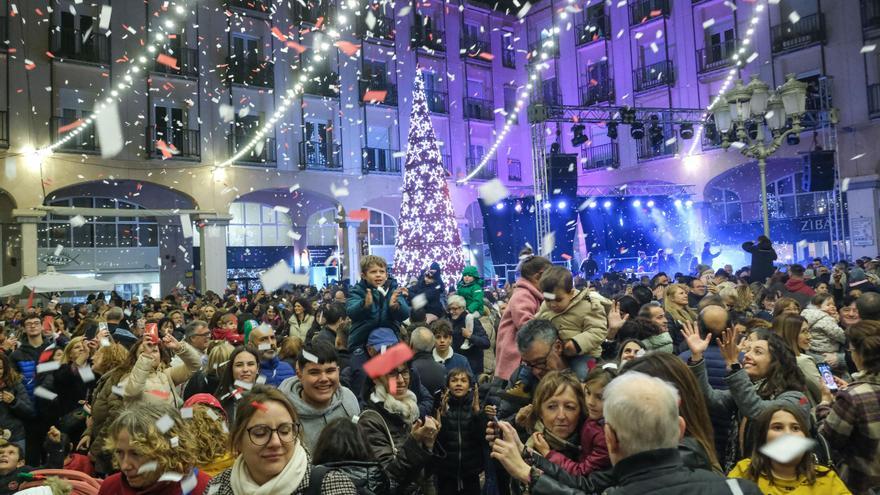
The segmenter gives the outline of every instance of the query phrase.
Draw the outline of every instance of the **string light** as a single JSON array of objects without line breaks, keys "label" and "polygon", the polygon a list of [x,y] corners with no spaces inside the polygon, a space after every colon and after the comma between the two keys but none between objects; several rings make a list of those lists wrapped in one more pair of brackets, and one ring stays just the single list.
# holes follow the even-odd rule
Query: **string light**
[{"label": "string light", "polygon": [[95,106],[94,111],[90,116],[77,122],[61,139],[48,146],[38,150],[41,158],[47,156],[81,134],[90,127],[113,102],[133,86],[133,74],[138,74],[142,71],[147,71],[148,63],[157,59],[162,53],[163,45],[166,37],[163,31],[165,27],[172,28],[179,22],[186,20],[186,13],[185,2],[171,5],[167,10],[170,17],[161,22],[157,22],[156,27],[160,30],[151,36],[148,36],[148,42],[145,48],[145,52],[138,56],[132,57],[130,65],[124,74],[121,81],[109,91],[109,96],[99,98],[100,102]]},{"label": "string light", "polygon": [[[734,62],[735,68],[730,69],[721,86],[718,94],[710,103],[701,117],[701,120],[705,121],[709,114],[709,109],[722,99],[725,93],[733,83],[737,75],[739,70],[745,63],[749,63],[757,57],[757,51],[744,60],[742,56],[746,53],[746,46],[750,45],[756,30],[756,26],[760,21],[760,15],[765,9],[765,4],[756,4],[754,12],[750,20],[749,26],[737,52],[733,54],[731,58]],[[694,154],[696,148],[700,143],[704,128],[702,123],[697,129],[691,143],[690,149],[687,151],[686,157]]]}]

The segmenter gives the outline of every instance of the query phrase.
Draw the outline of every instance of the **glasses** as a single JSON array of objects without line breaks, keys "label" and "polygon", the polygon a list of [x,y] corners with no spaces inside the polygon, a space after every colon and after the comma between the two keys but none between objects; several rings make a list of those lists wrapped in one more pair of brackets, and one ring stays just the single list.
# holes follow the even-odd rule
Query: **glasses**
[{"label": "glasses", "polygon": [[463,308],[459,306],[448,306],[448,309],[451,311],[462,310]]},{"label": "glasses", "polygon": [[208,337],[212,334],[209,332],[204,332],[206,333],[201,333],[193,334],[192,337]]},{"label": "glasses", "polygon": [[547,370],[547,363],[549,358],[553,352],[555,343],[551,345],[546,355],[542,358],[534,362],[530,362],[524,359],[523,358],[522,363],[531,368],[535,370]]},{"label": "glasses", "polygon": [[402,370],[393,370],[388,373],[388,376],[392,378],[397,378],[398,376],[402,376],[406,378],[410,377],[410,372],[407,368]]},{"label": "glasses", "polygon": [[283,423],[274,428],[272,428],[267,425],[256,425],[246,430],[250,440],[256,446],[266,446],[271,440],[273,434],[277,433],[279,440],[283,443],[292,443],[296,439],[298,428],[296,424],[292,423]]}]

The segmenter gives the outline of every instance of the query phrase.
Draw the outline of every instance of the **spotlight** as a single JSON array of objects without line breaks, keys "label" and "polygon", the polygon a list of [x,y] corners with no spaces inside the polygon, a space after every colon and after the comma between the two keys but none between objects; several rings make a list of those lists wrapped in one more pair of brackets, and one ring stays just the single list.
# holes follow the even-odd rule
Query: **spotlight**
[{"label": "spotlight", "polygon": [[611,205],[612,205],[611,201],[607,200],[603,203],[603,207],[606,209],[610,209]]},{"label": "spotlight", "polygon": [[618,137],[618,128],[617,130],[618,123],[615,121],[611,121],[607,123],[607,136],[612,140],[616,140]]},{"label": "spotlight", "polygon": [[640,140],[644,138],[645,133],[644,128],[644,124],[640,122],[636,122],[631,125],[630,131],[632,139]]},{"label": "spotlight", "polygon": [[649,134],[650,142],[653,147],[659,147],[663,143],[664,139],[663,130],[659,124],[659,117],[655,114],[650,117],[651,123],[649,129]]},{"label": "spotlight", "polygon": [[558,142],[554,142],[551,146],[550,150],[552,155],[553,154],[557,154],[561,151],[561,146]]},{"label": "spotlight", "polygon": [[521,203],[516,203],[515,207],[514,208],[517,213],[521,212],[522,211],[522,207]]},{"label": "spotlight", "polygon": [[686,203],[685,202],[687,208],[689,208],[693,206],[693,201],[689,200],[687,200]]},{"label": "spotlight", "polygon": [[786,140],[788,145],[795,146],[800,144],[800,136],[796,133],[792,133],[787,136]]},{"label": "spotlight", "polygon": [[655,206],[655,202],[653,200],[649,200],[647,203],[647,207],[649,208],[653,208]]},{"label": "spotlight", "polygon": [[636,119],[636,112],[634,108],[627,106],[620,110],[621,119],[624,124],[634,124]]},{"label": "spotlight", "polygon": [[557,205],[558,209],[563,209],[567,208],[567,202],[563,200],[560,200]]},{"label": "spotlight", "polygon": [[682,202],[680,199],[676,199],[674,202],[674,204],[676,208],[680,208],[682,206]]},{"label": "spotlight", "polygon": [[582,124],[577,124],[572,127],[573,136],[571,140],[571,145],[574,147],[578,147],[582,145],[588,141],[588,137],[584,134],[585,126]]},{"label": "spotlight", "polygon": [[496,210],[503,210],[505,207],[504,203],[502,202],[500,202],[495,205]]},{"label": "spotlight", "polygon": [[637,208],[641,207],[641,201],[637,199],[632,202],[632,205]]},{"label": "spotlight", "polygon": [[680,130],[680,134],[681,138],[685,140],[689,140],[693,138],[694,132],[693,125],[689,123],[681,124]]},{"label": "spotlight", "polygon": [[597,207],[597,203],[595,201],[591,201],[588,205],[589,208],[593,209]]}]

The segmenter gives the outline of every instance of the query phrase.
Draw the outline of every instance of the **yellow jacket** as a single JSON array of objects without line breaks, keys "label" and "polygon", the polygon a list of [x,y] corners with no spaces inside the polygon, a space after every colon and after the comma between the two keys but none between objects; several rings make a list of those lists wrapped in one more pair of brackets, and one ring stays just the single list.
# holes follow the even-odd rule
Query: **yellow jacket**
[{"label": "yellow jacket", "polygon": [[[763,494],[770,495],[851,495],[851,491],[846,486],[837,473],[827,467],[815,465],[816,481],[811,485],[807,484],[807,479],[789,480],[774,480],[773,485],[768,478],[761,477],[755,481]],[[748,469],[751,463],[751,458],[746,458],[739,462],[729,473],[727,477],[748,479]]]},{"label": "yellow jacket", "polygon": [[583,289],[574,296],[568,306],[561,312],[557,313],[548,308],[545,301],[534,318],[550,320],[558,331],[561,341],[572,339],[580,346],[581,354],[597,357],[601,356],[601,345],[607,335],[608,325],[607,317],[612,305],[611,301],[596,292]]}]

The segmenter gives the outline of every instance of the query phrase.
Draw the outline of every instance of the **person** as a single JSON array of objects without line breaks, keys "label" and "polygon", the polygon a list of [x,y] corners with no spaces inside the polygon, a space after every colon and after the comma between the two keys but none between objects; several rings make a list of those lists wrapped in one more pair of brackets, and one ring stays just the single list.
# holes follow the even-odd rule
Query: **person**
[{"label": "person", "polygon": [[251,347],[243,346],[237,346],[220,372],[220,379],[214,395],[218,398],[230,424],[234,421],[237,402],[241,399],[246,391],[253,387],[259,375],[259,351]]},{"label": "person", "polygon": [[449,371],[445,389],[441,394],[442,398],[437,404],[436,416],[440,418],[441,428],[435,443],[447,454],[439,460],[436,479],[438,494],[473,495],[480,495],[480,475],[483,470],[483,434],[488,420],[485,412],[480,410],[479,395],[475,382],[465,369],[457,368]]},{"label": "person", "polygon": [[226,341],[213,341],[211,350],[208,354],[208,360],[202,368],[195,372],[192,376],[186,383],[183,394],[184,401],[192,396],[201,393],[212,393],[216,390],[218,386],[223,365],[228,362],[231,355],[235,348]]},{"label": "person", "polygon": [[483,371],[483,358],[484,350],[490,347],[489,338],[478,318],[466,311],[466,300],[461,296],[457,294],[448,298],[447,307],[449,315],[449,320],[452,326],[452,341],[451,348],[453,352],[460,354],[467,359],[473,376],[479,376]]},{"label": "person", "polygon": [[289,335],[298,337],[305,342],[310,331],[315,323],[312,307],[306,299],[300,298],[293,301],[293,311],[288,321],[289,327]]},{"label": "person", "polygon": [[422,327],[418,327],[412,331],[410,339],[410,345],[414,352],[411,365],[421,379],[422,383],[432,395],[442,390],[446,384],[447,372],[446,368],[435,360],[433,356],[434,346],[435,346],[433,333],[428,328]]},{"label": "person", "polygon": [[[702,338],[696,328],[687,324],[683,330],[691,355],[688,364],[698,380],[711,410],[724,411],[729,418],[735,412],[742,428],[743,418],[752,420],[767,408],[786,403],[805,409],[808,415],[810,407],[809,399],[805,395],[805,380],[803,374],[797,366],[794,355],[781,337],[764,329],[758,329],[752,333],[753,341],[740,363],[738,347],[732,331],[724,331],[718,344],[728,372],[724,379],[729,388],[725,390],[716,390],[709,385],[703,354],[708,347],[711,336]],[[725,467],[738,460],[732,448],[722,462]],[[735,441],[731,441],[743,452],[751,452],[750,445],[740,445]],[[745,421],[745,438],[750,440],[749,431],[751,421]]]},{"label": "person", "polygon": [[16,445],[24,453],[25,445],[25,422],[29,420],[34,412],[31,400],[27,393],[20,374],[13,364],[9,356],[4,352],[0,352],[0,429],[4,430],[3,435],[7,441]]},{"label": "person", "polygon": [[[436,439],[440,429],[440,423],[430,415],[421,420],[416,395],[409,389],[412,372],[407,363],[398,366],[386,375],[376,377],[366,383],[363,392],[364,409],[357,421],[363,428],[373,453],[389,475],[392,485],[392,493],[403,494],[422,494],[421,486],[428,485],[429,479],[426,470],[437,461],[434,451]],[[393,390],[388,384],[394,380]]]},{"label": "person", "polygon": [[452,347],[453,337],[452,324],[447,320],[436,320],[429,325],[434,335],[435,347],[434,345],[433,356],[434,360],[445,367],[447,371],[456,368],[462,368],[466,369],[474,376],[468,359],[462,355],[455,352]]},{"label": "person", "polygon": [[773,248],[771,240],[766,235],[759,235],[756,241],[748,241],[742,244],[742,249],[751,254],[750,276],[751,280],[757,281],[763,283],[774,274],[773,261],[777,260],[777,254]]},{"label": "person", "polygon": [[478,272],[477,267],[468,265],[462,270],[462,277],[456,287],[456,294],[464,298],[466,302],[466,309],[468,313],[475,314],[477,317],[483,314],[483,309],[484,303],[483,298],[483,281]]},{"label": "person", "polygon": [[410,291],[411,301],[421,294],[424,305],[420,309],[424,310],[426,314],[431,314],[438,318],[443,317],[446,313],[445,295],[446,291],[445,283],[442,279],[442,271],[440,265],[436,262],[432,262],[428,269],[424,270],[420,275],[416,284]]},{"label": "person", "polygon": [[280,384],[278,388],[296,408],[302,430],[302,445],[312,453],[323,427],[331,420],[338,417],[350,419],[361,412],[357,399],[349,389],[340,385],[340,371],[337,361],[337,354],[335,348],[324,341],[305,345],[296,362],[296,376],[289,378]]},{"label": "person", "polygon": [[275,387],[295,374],[293,367],[278,356],[278,347],[274,329],[270,325],[263,324],[253,329],[250,334],[249,345],[259,350],[260,368],[260,376],[263,377],[263,383]]},{"label": "person", "polygon": [[842,328],[847,329],[861,320],[857,305],[858,299],[851,296],[852,295],[847,295],[842,299],[839,311],[840,318],[839,323]]},{"label": "person", "polygon": [[880,294],[872,292],[868,292],[861,295],[856,301],[856,305],[860,319],[863,320],[869,320],[880,321]]},{"label": "person", "polygon": [[0,439],[0,495],[11,495],[18,492],[21,482],[21,475],[28,473],[33,469],[25,465],[25,454],[24,447],[16,442],[10,442]]},{"label": "person", "polygon": [[[40,317],[34,313],[25,317],[23,322],[25,339],[21,341],[17,349],[12,352],[10,356],[12,362],[21,376],[30,401],[34,406],[35,414],[40,412],[35,401],[34,392],[39,382],[36,371],[42,355],[49,345],[44,339],[42,333],[42,325]],[[32,465],[39,465],[41,460],[42,444],[45,437],[46,427],[45,421],[38,419],[25,423],[26,443],[26,463]]]},{"label": "person", "polygon": [[721,255],[722,251],[719,249],[717,253],[711,253],[711,243],[707,241],[708,242],[704,242],[700,260],[701,264],[711,268],[713,264],[714,259]]},{"label": "person", "polygon": [[[849,328],[849,336],[852,360],[859,371],[852,382],[838,390],[836,396],[823,386],[822,401],[816,408],[816,415],[820,422],[819,432],[826,440],[841,469],[844,481],[854,493],[863,493],[880,486],[880,465],[876,462],[880,457],[880,440],[875,433],[880,427],[880,367],[880,321],[864,320]],[[844,385],[841,380],[835,379],[840,385]]]},{"label": "person", "polygon": [[617,357],[616,362],[621,365],[638,357],[645,354],[645,350],[640,340],[635,338],[628,338],[623,341],[620,346],[620,350]]},{"label": "person", "polygon": [[537,287],[544,270],[552,266],[548,259],[540,256],[525,255],[520,264],[520,275],[515,284],[506,308],[502,315],[497,331],[495,348],[496,358],[495,375],[496,381],[505,382],[513,378],[521,358],[516,343],[517,333],[538,311],[543,301],[543,295]]},{"label": "person", "polygon": [[814,289],[807,284],[805,278],[805,270],[802,265],[794,264],[789,267],[788,272],[789,277],[785,284],[785,295],[798,301],[802,308],[806,307],[810,302],[811,298],[816,295]]},{"label": "person", "polygon": [[239,345],[244,342],[244,338],[238,331],[238,319],[234,313],[228,312],[230,313],[221,314],[217,320],[217,327],[213,328],[211,336],[212,340],[225,340],[234,346]]},{"label": "person", "polygon": [[311,475],[315,479],[320,479],[327,471],[331,470],[343,473],[351,479],[359,495],[383,495],[391,493],[391,486],[386,472],[373,453],[363,428],[356,422],[343,418],[336,418],[325,425],[318,437],[312,459],[314,464]]},{"label": "person", "polygon": [[741,460],[727,476],[734,478],[742,478],[754,481],[765,495],[807,494],[850,495],[850,491],[834,470],[816,463],[811,452],[803,452],[787,462],[777,461],[762,452],[762,447],[786,435],[809,438],[810,423],[803,411],[790,405],[781,405],[765,410],[755,420],[752,443],[754,447],[750,457]]},{"label": "person", "polygon": [[582,277],[586,280],[592,280],[598,272],[599,268],[597,263],[592,257],[592,252],[587,252],[585,257],[583,261],[580,266],[580,273]]},{"label": "person", "polygon": [[208,358],[207,354],[209,346],[211,342],[211,332],[206,321],[198,320],[194,320],[184,326],[184,340],[200,354],[201,361],[203,366],[207,364]]},{"label": "person", "polygon": [[807,392],[812,404],[818,404],[821,399],[821,378],[815,361],[807,352],[811,346],[812,334],[809,326],[802,316],[786,314],[776,318],[773,323],[773,332],[782,337],[796,357],[797,364],[804,375],[807,388]]},{"label": "person", "polygon": [[188,398],[184,403],[184,408],[189,408],[192,417],[188,419],[188,425],[192,432],[197,445],[196,452],[197,457],[195,467],[212,477],[232,466],[234,459],[229,449],[227,419],[225,411],[219,401],[213,396],[207,393],[199,393]]},{"label": "person", "polygon": [[[236,457],[233,465],[211,480],[208,486],[209,493],[216,495],[304,495],[309,492],[312,468],[309,453],[302,444],[297,412],[285,395],[275,388],[257,384],[237,406],[236,417],[230,430],[230,440],[231,450]],[[344,473],[329,471],[320,482],[320,495],[356,495],[356,489],[352,481]]]},{"label": "person", "polygon": [[[661,329],[655,321],[644,316],[640,316],[632,320],[628,320],[623,323],[616,336],[618,340],[623,341],[631,339],[637,339],[646,352],[652,351],[667,352],[671,353],[673,349],[671,337],[667,331]],[[665,320],[665,314],[658,303],[650,303],[645,307],[652,306],[658,310]],[[640,314],[647,314],[647,312],[640,312]]]},{"label": "person", "polygon": [[[98,495],[134,495],[138,494],[175,495],[182,493],[182,486],[190,485],[189,494],[200,495],[204,493],[210,477],[205,473],[195,468],[197,457],[197,445],[191,429],[185,423],[177,409],[168,403],[158,402],[154,403],[140,403],[125,409],[109,426],[107,450],[113,454],[120,471],[110,475],[102,483]],[[184,477],[181,481],[163,480],[159,478],[166,472],[178,473]],[[156,464],[148,466],[151,462]]]},{"label": "person", "polygon": [[679,353],[684,350],[681,335],[682,322],[696,322],[696,313],[689,306],[689,290],[687,286],[682,284],[671,284],[666,291],[666,296],[663,301],[668,330],[672,338],[673,344],[673,352]]},{"label": "person", "polygon": [[699,303],[706,295],[708,291],[707,285],[705,281],[698,277],[693,277],[688,282],[688,307],[693,308],[698,307]]},{"label": "person", "polygon": [[[199,354],[188,344],[179,342],[170,334],[159,340],[156,333],[146,333],[132,348],[124,367],[128,372],[119,383],[123,396],[123,405],[127,407],[137,402],[163,402],[175,406],[180,405],[176,387],[186,381],[200,366]],[[172,351],[181,359],[182,365],[169,366]]]},{"label": "person", "polygon": [[340,328],[349,324],[346,314],[345,304],[334,302],[325,306],[323,312],[323,324],[320,325],[320,329],[314,336],[311,341],[322,340],[332,345],[335,345],[337,335]]},{"label": "person", "polygon": [[809,353],[819,362],[825,362],[837,370],[842,370],[845,366],[843,351],[847,341],[846,332],[838,325],[839,315],[832,295],[817,295],[811,300],[811,304],[801,312],[809,327],[812,338],[810,344]]},{"label": "person", "polygon": [[588,371],[587,363],[601,356],[602,346],[608,331],[608,314],[613,303],[598,293],[575,289],[570,270],[559,266],[551,266],[544,271],[539,282],[539,287],[543,294],[545,300],[535,318],[548,320],[552,322],[563,342],[563,354],[570,359],[570,364],[580,378],[584,378]]},{"label": "person", "polygon": [[782,314],[790,314],[801,315],[801,305],[796,299],[789,297],[779,297],[776,301],[773,307],[771,319],[772,320]]}]

